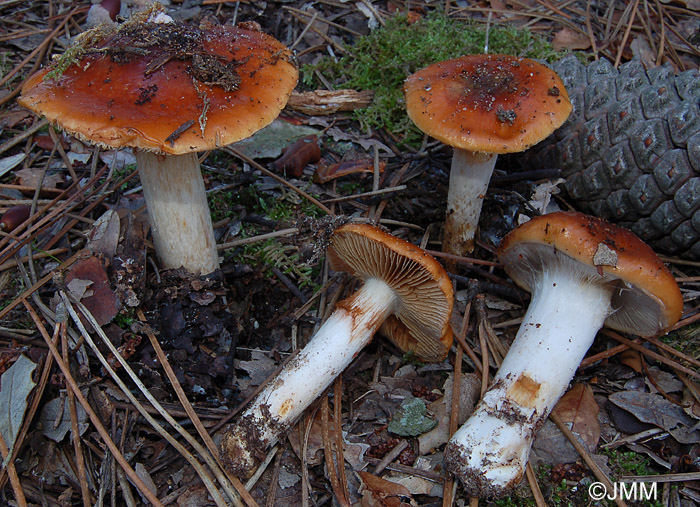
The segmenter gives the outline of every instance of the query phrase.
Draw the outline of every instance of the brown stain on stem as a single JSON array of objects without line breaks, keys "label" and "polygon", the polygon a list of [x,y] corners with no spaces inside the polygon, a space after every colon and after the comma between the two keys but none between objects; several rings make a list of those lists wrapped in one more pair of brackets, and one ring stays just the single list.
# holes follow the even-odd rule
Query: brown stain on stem
[{"label": "brown stain on stem", "polygon": [[507,390],[507,397],[509,398],[520,406],[534,409],[541,389],[541,384],[537,382],[525,374],[521,374],[511,387]]}]

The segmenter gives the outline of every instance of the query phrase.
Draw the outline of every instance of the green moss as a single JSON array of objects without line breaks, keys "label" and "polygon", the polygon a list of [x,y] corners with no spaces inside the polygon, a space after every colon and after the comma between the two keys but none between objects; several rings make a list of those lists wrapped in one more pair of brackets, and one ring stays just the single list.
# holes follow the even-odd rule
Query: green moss
[{"label": "green moss", "polygon": [[659,474],[652,467],[652,462],[650,458],[644,455],[635,452],[627,451],[622,451],[615,449],[603,449],[602,454],[608,456],[609,464],[614,476],[633,475],[654,475]]},{"label": "green moss", "polygon": [[[363,90],[370,89],[376,92],[371,106],[358,112],[357,117],[365,128],[387,128],[398,135],[405,136],[407,141],[414,141],[422,137],[405,113],[402,85],[407,76],[430,64],[468,54],[483,53],[486,36],[484,25],[451,18],[434,11],[414,24],[409,24],[405,15],[398,15],[387,20],[386,26],[358,39],[353,46],[348,47],[349,54],[335,62],[329,57],[324,58],[319,64],[302,66],[302,79],[307,86],[316,86],[314,72],[320,72],[324,77],[338,86]],[[564,55],[555,51],[547,41],[529,31],[506,26],[492,25],[489,31],[489,52],[514,55],[551,61]]]},{"label": "green moss", "polygon": [[[269,239],[258,243],[254,243],[233,251],[230,260],[238,264],[250,264],[262,269],[268,277],[273,275],[268,270],[274,267],[297,282],[300,288],[310,287],[314,290],[318,290],[318,285],[313,281],[317,279],[319,265],[312,266],[303,261],[300,257],[299,250],[295,245],[283,244],[273,239]],[[246,229],[242,231],[241,237],[254,236],[257,231],[252,227],[253,234]]]}]

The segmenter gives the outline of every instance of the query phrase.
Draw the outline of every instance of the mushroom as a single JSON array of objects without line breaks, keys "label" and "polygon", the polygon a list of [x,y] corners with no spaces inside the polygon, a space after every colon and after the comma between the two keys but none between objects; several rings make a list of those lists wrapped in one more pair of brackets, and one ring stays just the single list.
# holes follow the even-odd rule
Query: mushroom
[{"label": "mushroom", "polygon": [[416,72],[407,78],[404,85],[407,113],[418,128],[443,143],[454,147],[447,199],[447,209],[443,241],[443,252],[461,255],[473,251],[474,237],[482,205],[498,154],[522,151],[544,139],[564,122],[572,110],[565,88],[559,77],[550,69],[530,59],[504,55],[469,55],[433,64]]},{"label": "mushroom", "polygon": [[679,320],[684,302],[673,276],[652,250],[631,232],[596,218],[573,212],[558,212],[534,218],[510,232],[499,247],[498,256],[506,271],[516,283],[532,293],[532,298],[519,330],[493,381],[474,412],[448,443],[445,450],[445,460],[448,470],[458,477],[470,495],[480,497],[497,497],[505,494],[520,482],[535,434],[565,390],[599,329],[603,326],[646,337],[663,333]]},{"label": "mushroom", "polygon": [[107,148],[134,147],[157,254],[165,268],[184,267],[192,273],[206,274],[218,268],[219,260],[197,152],[214,149],[250,136],[278,116],[297,82],[298,73],[289,50],[273,38],[255,29],[207,24],[198,27],[172,21],[155,7],[149,12],[135,15],[118,28],[99,27],[83,34],[76,45],[51,67],[32,76],[24,85],[19,103],[45,117],[82,140]]},{"label": "mushroom", "polygon": [[288,362],[279,375],[262,390],[236,421],[225,429],[221,444],[222,460],[231,471],[241,477],[249,476],[270,447],[287,431],[309,405],[320,395],[370,341],[378,328],[402,350],[414,352],[418,358],[427,361],[439,361],[444,359],[451,345],[453,336],[449,321],[453,303],[453,294],[450,280],[441,265],[423,250],[370,225],[362,224],[347,224],[336,229],[332,236],[328,256],[332,268],[352,273],[364,281],[363,286],[348,298],[338,303],[334,311],[301,351]]}]

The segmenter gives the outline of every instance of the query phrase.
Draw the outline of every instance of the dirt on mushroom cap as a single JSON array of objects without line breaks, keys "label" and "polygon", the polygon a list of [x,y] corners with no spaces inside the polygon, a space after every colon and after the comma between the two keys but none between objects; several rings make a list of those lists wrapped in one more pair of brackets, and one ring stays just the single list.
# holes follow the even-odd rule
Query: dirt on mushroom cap
[{"label": "dirt on mushroom cap", "polygon": [[564,85],[554,72],[533,60],[505,55],[469,55],[428,66],[407,78],[404,88],[408,114],[420,129],[444,143],[459,148],[477,152],[504,153],[521,151],[543,139],[564,122],[572,109]]},{"label": "dirt on mushroom cap", "polygon": [[154,23],[138,19],[127,23],[114,32],[95,32],[84,38],[88,43],[80,49],[79,58],[54,78],[47,77],[52,69],[47,69],[32,76],[23,88],[20,104],[41,114],[84,139],[97,144],[112,147],[130,146],[171,154],[179,154],[214,148],[245,138],[269,123],[280,113],[297,81],[298,73],[288,49],[273,38],[259,31],[244,28],[207,25],[197,27],[179,23]]}]

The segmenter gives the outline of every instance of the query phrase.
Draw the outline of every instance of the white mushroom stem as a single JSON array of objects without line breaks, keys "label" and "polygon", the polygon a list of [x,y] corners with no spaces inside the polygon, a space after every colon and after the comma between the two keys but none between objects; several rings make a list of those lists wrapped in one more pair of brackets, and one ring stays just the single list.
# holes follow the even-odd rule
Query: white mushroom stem
[{"label": "white mushroom stem", "polygon": [[482,205],[497,158],[497,154],[472,152],[455,147],[451,167],[447,203],[447,209],[444,234],[443,247],[443,252],[460,255],[473,251],[475,232],[477,227]]},{"label": "white mushroom stem", "polygon": [[545,269],[531,286],[533,297],[514,341],[488,390],[470,418],[452,437],[445,450],[445,459],[448,469],[461,480],[470,495],[478,497],[499,497],[521,481],[535,434],[567,387],[585,354],[610,311],[612,289],[603,283],[591,281],[594,277],[586,272],[587,267],[574,268],[575,261],[569,261]]},{"label": "white mushroom stem", "polygon": [[212,223],[199,163],[196,153],[180,155],[162,155],[135,149],[138,168],[151,225],[156,252],[164,268],[171,269],[183,267],[193,274],[207,274],[219,268],[218,257]]},{"label": "white mushroom stem", "polygon": [[369,342],[382,323],[395,309],[397,297],[389,285],[377,278],[368,278],[361,289],[349,298],[338,303],[333,313],[317,331],[306,346],[286,364],[281,373],[263,389],[237,420],[225,430],[222,440],[222,458],[232,472],[241,477],[249,476],[268,449],[289,429],[305,410],[334,380]]}]

